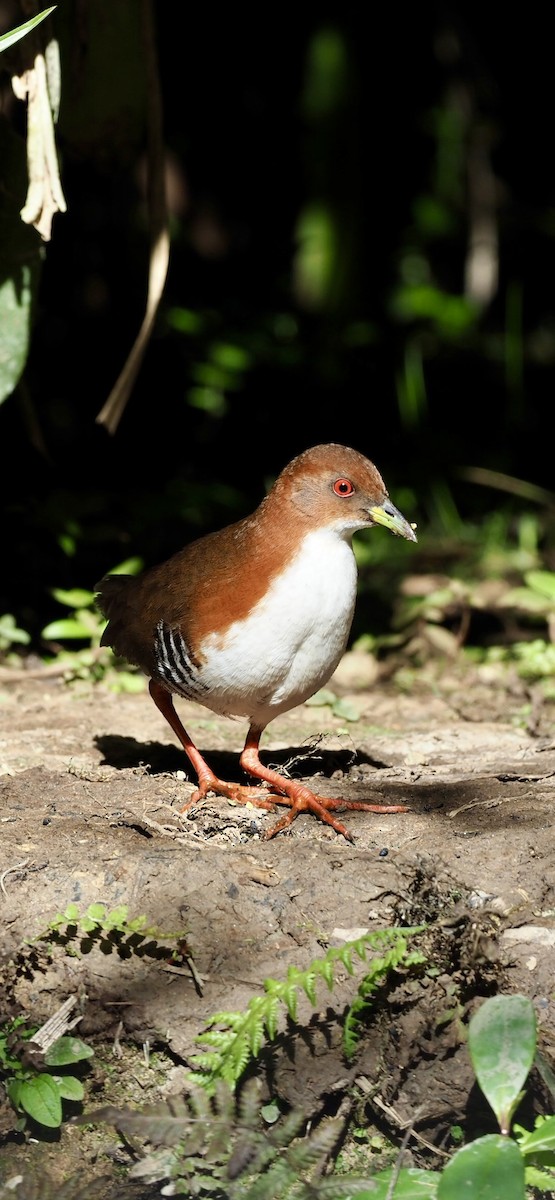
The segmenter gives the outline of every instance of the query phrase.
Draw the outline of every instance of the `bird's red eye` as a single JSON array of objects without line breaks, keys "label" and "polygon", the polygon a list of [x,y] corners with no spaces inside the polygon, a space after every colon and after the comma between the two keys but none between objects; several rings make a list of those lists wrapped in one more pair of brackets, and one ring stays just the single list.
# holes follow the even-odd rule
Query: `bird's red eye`
[{"label": "bird's red eye", "polygon": [[333,486],[333,490],[336,495],[340,497],[347,497],[352,495],[355,490],[351,481],[345,477],[341,477],[334,482]]}]

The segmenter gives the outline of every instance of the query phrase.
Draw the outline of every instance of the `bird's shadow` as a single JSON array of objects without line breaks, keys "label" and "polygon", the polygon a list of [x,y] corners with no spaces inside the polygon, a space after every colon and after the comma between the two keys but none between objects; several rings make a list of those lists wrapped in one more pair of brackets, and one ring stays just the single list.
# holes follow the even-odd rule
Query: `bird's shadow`
[{"label": "bird's shadow", "polygon": [[[106,734],[95,738],[95,744],[103,755],[102,765],[107,765],[120,769],[135,769],[145,765],[153,776],[184,771],[194,780],[194,772],[184,751],[179,747],[154,741],[146,742],[118,735]],[[352,765],[366,763],[376,768],[385,765],[352,748],[325,749],[318,747],[314,748],[305,744],[281,749],[262,749],[261,757],[264,763],[297,778],[319,774],[330,779],[336,771],[347,772]],[[210,767],[219,778],[239,783],[244,782],[245,776],[239,764],[240,747],[235,751],[223,751],[219,749],[202,748],[202,754]]]}]

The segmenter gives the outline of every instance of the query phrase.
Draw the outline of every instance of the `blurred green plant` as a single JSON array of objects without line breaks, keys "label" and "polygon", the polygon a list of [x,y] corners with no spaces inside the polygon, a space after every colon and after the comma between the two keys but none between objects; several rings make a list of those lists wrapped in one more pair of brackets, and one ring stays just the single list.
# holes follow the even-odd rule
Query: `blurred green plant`
[{"label": "blurred green plant", "polygon": [[[68,678],[103,679],[109,674],[109,684],[113,690],[132,692],[142,691],[145,685],[141,674],[129,669],[112,670],[114,660],[111,650],[99,645],[107,622],[96,607],[96,593],[87,589],[76,588],[68,590],[51,589],[52,596],[71,612],[72,616],[55,619],[41,630],[41,638],[49,644],[57,660],[66,665]],[[144,565],[140,558],[130,558],[111,570],[110,574],[138,574]],[[58,644],[65,642],[87,642],[87,647],[69,652]]]},{"label": "blurred green plant", "polygon": [[25,1017],[21,1016],[7,1021],[0,1025],[0,1078],[12,1107],[21,1118],[17,1126],[18,1130],[25,1128],[29,1117],[45,1128],[59,1128],[63,1119],[63,1101],[80,1102],[84,1097],[84,1088],[80,1079],[74,1074],[66,1073],[65,1069],[90,1058],[94,1051],[80,1039],[72,1035],[61,1036],[43,1051],[39,1045],[33,1046],[33,1039],[38,1029],[27,1025]]},{"label": "blurred green plant", "polygon": [[328,707],[332,715],[338,718],[351,722],[355,722],[359,720],[361,715],[359,708],[351,701],[344,697],[338,697],[330,688],[322,688],[305,702],[308,707]]},{"label": "blurred green plant", "polygon": [[10,650],[13,645],[28,645],[30,642],[30,636],[25,630],[18,628],[15,618],[12,614],[5,614],[0,617],[0,652],[5,652]]}]

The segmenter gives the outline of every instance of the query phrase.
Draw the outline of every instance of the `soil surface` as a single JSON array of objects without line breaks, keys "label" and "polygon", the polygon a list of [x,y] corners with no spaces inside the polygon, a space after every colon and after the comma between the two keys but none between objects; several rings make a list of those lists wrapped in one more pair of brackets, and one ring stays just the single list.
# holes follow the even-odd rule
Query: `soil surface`
[{"label": "soil surface", "polygon": [[[78,999],[79,1035],[96,1049],[86,1084],[85,1113],[108,1103],[134,1108],[184,1090],[198,1035],[218,1010],[243,1010],[268,977],[283,979],[291,965],[301,968],[365,930],[424,923],[428,930],[419,943],[434,971],[398,972],[371,1017],[354,1060],[346,1062],[341,1049],[341,1018],[364,972],[338,972],[334,989],[317,993],[321,1008],[300,1005],[298,1027],[285,1023],[263,1071],[268,1094],[313,1116],[342,1111],[399,1146],[412,1123],[406,1162],[437,1167],[453,1148],[453,1126],[493,1133],[496,1124],[474,1084],[460,1027],[477,1004],[498,990],[525,994],[535,1002],[543,1061],[553,1066],[555,1040],[554,959],[555,927],[555,710],[507,669],[431,662],[407,686],[366,654],[346,655],[329,687],[358,710],[359,719],[347,721],[328,706],[306,705],[273,722],[262,741],[264,760],[309,784],[318,794],[409,807],[408,812],[390,815],[345,810],[340,815],[355,839],[352,844],[311,815],[302,814],[284,834],[264,840],[277,815],[212,797],[181,813],[194,789],[184,754],[147,693],[117,695],[105,685],[48,678],[0,676],[0,915],[2,926],[0,1005],[5,1018],[21,1014],[42,1025],[70,995]],[[129,1182],[133,1153],[112,1127],[65,1124],[47,1139],[14,1132],[13,1110],[0,1100],[0,1187],[24,1170],[47,1171],[54,1183],[71,1175],[103,1180],[98,1196],[158,1196],[162,1185]],[[181,966],[135,954],[126,960],[96,948],[79,956],[44,944],[30,956],[28,943],[73,901],[83,913],[89,904],[126,905],[131,919],[142,914],[162,933],[182,931],[187,943]],[[180,701],[178,710],[189,732],[220,778],[241,779],[237,758],[246,731],[241,724],[215,717],[195,704]],[[539,1072],[534,1071],[519,1119],[553,1109]],[[347,1169],[360,1169],[348,1138],[340,1152]]]}]

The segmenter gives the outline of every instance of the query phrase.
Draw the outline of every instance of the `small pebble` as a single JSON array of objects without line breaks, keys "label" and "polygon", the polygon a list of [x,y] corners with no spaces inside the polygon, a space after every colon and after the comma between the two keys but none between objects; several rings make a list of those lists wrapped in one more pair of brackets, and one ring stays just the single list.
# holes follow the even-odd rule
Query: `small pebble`
[{"label": "small pebble", "polygon": [[379,857],[386,857],[388,854],[388,848],[382,848],[379,852]]}]

